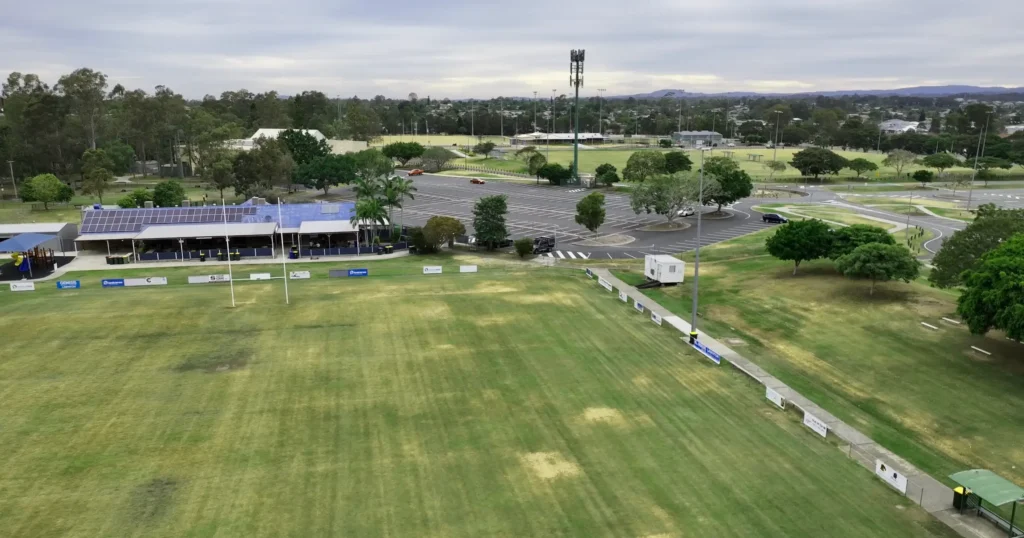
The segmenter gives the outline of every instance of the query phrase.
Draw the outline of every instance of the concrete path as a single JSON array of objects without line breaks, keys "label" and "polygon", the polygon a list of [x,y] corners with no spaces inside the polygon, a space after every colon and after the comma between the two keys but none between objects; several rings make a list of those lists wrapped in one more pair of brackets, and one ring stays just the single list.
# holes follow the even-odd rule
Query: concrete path
[{"label": "concrete path", "polygon": [[[702,332],[698,339],[716,352],[732,365],[761,384],[778,392],[788,404],[814,416],[829,426],[829,435],[834,435],[842,441],[841,451],[874,473],[876,460],[880,460],[889,467],[907,477],[908,486],[905,495],[928,512],[963,536],[970,538],[1001,538],[1006,534],[986,521],[972,515],[959,515],[952,507],[953,492],[950,488],[883,447],[862,433],[843,422],[768,373],[751,361],[715,339]],[[639,300],[647,309],[660,315],[667,320],[673,318],[669,324],[677,329],[685,336],[689,334],[691,325],[640,292],[614,276],[607,269],[597,268],[590,271],[611,283],[616,289],[624,292],[634,301]]]}]

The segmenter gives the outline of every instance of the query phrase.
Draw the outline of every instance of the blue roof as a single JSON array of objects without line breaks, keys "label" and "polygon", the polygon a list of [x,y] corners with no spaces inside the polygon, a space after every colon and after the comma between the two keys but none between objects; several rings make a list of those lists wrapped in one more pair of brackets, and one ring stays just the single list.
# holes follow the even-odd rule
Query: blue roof
[{"label": "blue roof", "polygon": [[55,235],[32,233],[24,233],[0,242],[0,252],[26,252],[40,245],[56,238]]},{"label": "blue roof", "polygon": [[[140,232],[152,225],[177,224],[199,224],[223,222],[225,218],[231,223],[269,223],[278,221],[278,205],[255,205],[249,200],[237,206],[196,206],[185,208],[149,208],[93,210],[85,212],[81,231],[84,237],[94,233]],[[284,204],[280,205],[281,221],[280,226],[284,228],[299,228],[302,222],[343,220],[349,222],[354,211],[354,204],[350,202],[318,203]]]}]

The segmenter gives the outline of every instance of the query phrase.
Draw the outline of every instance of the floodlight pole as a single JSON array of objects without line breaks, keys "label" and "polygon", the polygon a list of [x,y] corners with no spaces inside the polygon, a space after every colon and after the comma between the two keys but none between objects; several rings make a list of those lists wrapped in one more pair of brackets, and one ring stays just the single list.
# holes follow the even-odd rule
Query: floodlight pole
[{"label": "floodlight pole", "polygon": [[697,243],[695,253],[693,290],[692,295],[692,303],[690,341],[691,345],[696,343],[698,338],[697,325],[698,300],[699,286],[699,263],[701,236],[703,199],[704,161],[704,152],[701,148],[701,164],[698,194],[697,215]]},{"label": "floodlight pole", "polygon": [[233,273],[231,263],[230,243],[228,229],[228,223],[226,211],[226,203],[222,197],[222,209],[224,220],[224,226],[226,245],[227,257],[229,273],[229,280],[232,308],[236,307],[235,297],[233,285]]},{"label": "floodlight pole", "polygon": [[599,97],[599,125],[598,134],[603,135],[603,93],[607,89],[598,89]]},{"label": "floodlight pole", "polygon": [[538,130],[537,117],[537,96],[538,92],[534,90],[534,99],[533,103],[534,107],[534,112],[533,129],[535,132]]},{"label": "floodlight pole", "polygon": [[991,115],[991,112],[988,112],[985,125],[979,137],[978,147],[974,164],[966,209],[969,213],[971,207],[973,191],[978,168],[979,157],[983,150],[983,142],[987,134],[987,131]]},{"label": "floodlight pole", "polygon": [[574,136],[573,171],[573,181],[576,185],[581,183],[579,172],[578,157],[579,113],[579,90],[583,83],[583,76],[585,56],[585,50],[581,49],[577,50],[573,49],[570,56],[570,84],[575,90],[574,109],[572,117]]},{"label": "floodlight pole", "polygon": [[[287,268],[287,253],[284,248],[283,219],[281,209],[281,200],[278,196],[279,231],[280,233],[284,282],[284,288],[286,300],[286,304],[290,304],[290,300],[288,286],[288,280],[289,274]],[[329,242],[329,235],[328,237],[328,244]]]},{"label": "floodlight pole", "polygon": [[778,139],[779,128],[782,110],[775,110],[776,118],[775,139],[773,145],[773,163],[772,168],[770,171],[769,183],[773,180],[774,172],[774,168],[777,157]]}]

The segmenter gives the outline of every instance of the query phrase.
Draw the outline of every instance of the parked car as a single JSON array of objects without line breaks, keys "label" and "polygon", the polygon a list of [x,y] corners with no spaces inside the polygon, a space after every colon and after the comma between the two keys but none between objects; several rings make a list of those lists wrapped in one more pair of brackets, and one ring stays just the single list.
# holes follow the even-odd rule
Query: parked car
[{"label": "parked car", "polygon": [[682,209],[678,210],[677,215],[679,217],[685,217],[694,215],[695,213],[694,209],[691,207],[687,207]]},{"label": "parked car", "polygon": [[533,254],[552,252],[555,247],[555,238],[548,236],[535,237],[533,243]]},{"label": "parked car", "polygon": [[477,178],[472,178],[470,182],[472,183],[470,184],[478,184],[482,185],[486,183],[483,179]]},{"label": "parked car", "polygon": [[768,214],[763,214],[762,219],[764,222],[773,223],[778,223],[783,224],[788,222],[788,219],[780,215],[772,213],[766,213]]},{"label": "parked car", "polygon": [[409,171],[408,176],[418,176],[423,174],[425,172],[421,169],[414,169]]}]

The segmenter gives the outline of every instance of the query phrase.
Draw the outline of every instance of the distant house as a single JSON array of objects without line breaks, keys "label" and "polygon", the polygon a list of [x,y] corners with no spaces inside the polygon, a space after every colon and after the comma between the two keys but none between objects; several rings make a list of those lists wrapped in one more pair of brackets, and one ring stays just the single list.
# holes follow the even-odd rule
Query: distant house
[{"label": "distant house", "polygon": [[899,134],[918,131],[920,128],[920,122],[908,121],[896,119],[883,121],[880,125],[880,129],[884,132],[890,134]]},{"label": "distant house", "polygon": [[[259,128],[249,139],[254,141],[260,138],[275,139],[283,132],[288,129],[281,129]],[[296,129],[296,131],[310,135],[319,140],[326,140],[326,137],[318,130]]]},{"label": "distant house", "polygon": [[[543,144],[573,144],[575,137],[574,133],[552,133],[534,132],[511,137],[510,141],[512,146],[523,146]],[[578,139],[581,144],[591,144],[603,142],[605,138],[604,134],[579,132]]]}]

